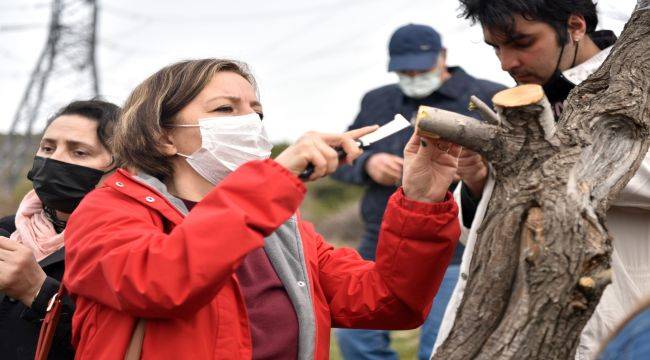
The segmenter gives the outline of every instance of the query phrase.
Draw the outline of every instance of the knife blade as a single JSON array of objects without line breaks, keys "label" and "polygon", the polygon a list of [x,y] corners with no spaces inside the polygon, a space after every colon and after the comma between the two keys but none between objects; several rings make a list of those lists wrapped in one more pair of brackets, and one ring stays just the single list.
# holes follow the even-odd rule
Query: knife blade
[{"label": "knife blade", "polygon": [[[374,143],[384,139],[412,125],[410,122],[400,114],[396,114],[393,120],[385,124],[373,132],[365,135],[357,139],[356,141],[359,147],[364,150]],[[313,174],[314,168],[313,164],[310,163],[304,171],[299,175],[299,179],[306,180]],[[343,149],[339,147],[335,148],[340,159],[343,159],[347,155]]]},{"label": "knife blade", "polygon": [[396,114],[393,120],[387,123],[379,128],[373,132],[360,137],[357,141],[361,143],[360,146],[362,149],[367,147],[374,143],[390,136],[412,125],[410,122],[400,114]]}]

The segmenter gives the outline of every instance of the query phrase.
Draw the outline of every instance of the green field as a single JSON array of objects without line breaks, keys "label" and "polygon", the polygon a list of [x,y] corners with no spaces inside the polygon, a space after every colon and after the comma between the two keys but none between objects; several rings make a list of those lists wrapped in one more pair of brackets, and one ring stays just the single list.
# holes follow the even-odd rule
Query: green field
[{"label": "green field", "polygon": [[[400,359],[408,360],[417,359],[417,350],[419,339],[419,330],[409,330],[405,331],[395,331],[391,333],[392,343],[392,348],[397,352]],[[336,338],[332,332],[330,350],[330,360],[342,360],[342,358],[336,343]]]}]

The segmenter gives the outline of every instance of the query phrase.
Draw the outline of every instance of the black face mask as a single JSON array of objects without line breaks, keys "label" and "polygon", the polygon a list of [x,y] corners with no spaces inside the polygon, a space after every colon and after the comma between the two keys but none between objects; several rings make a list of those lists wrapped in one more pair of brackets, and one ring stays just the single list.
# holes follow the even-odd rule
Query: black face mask
[{"label": "black face mask", "polygon": [[[556,110],[556,103],[563,103],[567,98],[570,92],[575,86],[572,82],[565,78],[559,68],[560,63],[565,47],[563,46],[561,50],[559,58],[557,62],[555,70],[550,79],[543,85],[543,89],[549,101],[554,108],[554,113],[556,116],[556,120],[559,116],[559,114]],[[576,43],[573,62],[571,67],[572,69],[575,65],[578,49],[578,43]]]},{"label": "black face mask", "polygon": [[102,177],[105,173],[99,170],[91,168],[46,158],[35,156],[32,169],[27,173],[27,178],[32,181],[34,190],[45,207],[57,210],[66,213],[72,213],[85,195],[94,189]]}]

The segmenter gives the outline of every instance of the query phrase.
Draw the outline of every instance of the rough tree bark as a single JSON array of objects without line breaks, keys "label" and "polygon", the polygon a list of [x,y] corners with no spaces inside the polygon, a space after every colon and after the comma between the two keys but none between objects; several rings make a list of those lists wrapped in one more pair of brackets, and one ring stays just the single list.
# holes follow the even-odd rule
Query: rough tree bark
[{"label": "rough tree bark", "polygon": [[[499,93],[493,98],[496,114],[474,97],[472,101],[486,120],[483,124],[463,116],[431,108],[421,108],[418,115],[418,131],[422,134],[444,138],[484,154],[494,170],[496,182],[485,217],[479,229],[464,297],[460,305],[451,333],[435,354],[435,359],[568,359],[574,356],[581,331],[590,317],[611,277],[610,261],[611,245],[605,222],[605,214],[611,201],[635,173],[648,150],[650,119],[650,11],[638,9],[632,16],[611,53],[600,69],[571,93],[559,123],[554,122],[548,102],[539,85],[525,85]],[[650,0],[639,1],[639,9],[649,5]]]}]

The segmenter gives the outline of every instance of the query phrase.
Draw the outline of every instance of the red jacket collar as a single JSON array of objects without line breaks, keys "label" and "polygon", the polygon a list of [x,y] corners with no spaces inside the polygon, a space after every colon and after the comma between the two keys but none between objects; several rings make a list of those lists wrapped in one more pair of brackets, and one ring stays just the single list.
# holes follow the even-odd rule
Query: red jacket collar
[{"label": "red jacket collar", "polygon": [[152,186],[138,179],[133,175],[124,169],[118,169],[115,173],[104,181],[104,185],[113,189],[141,203],[141,204],[158,212],[164,217],[173,223],[178,224],[182,222],[185,215],[164,195]]}]

